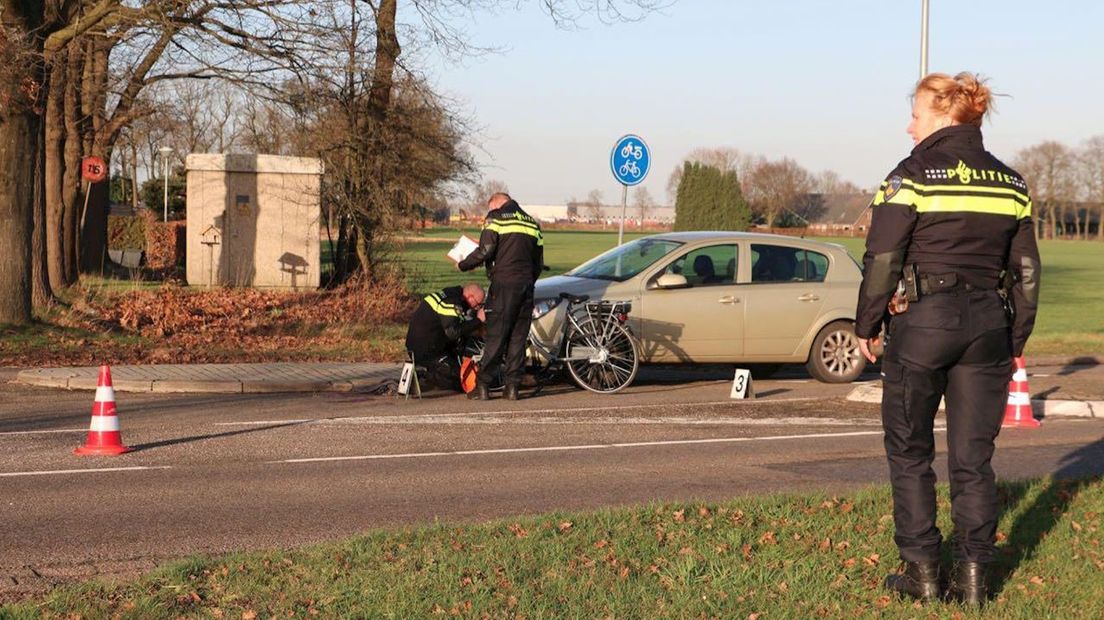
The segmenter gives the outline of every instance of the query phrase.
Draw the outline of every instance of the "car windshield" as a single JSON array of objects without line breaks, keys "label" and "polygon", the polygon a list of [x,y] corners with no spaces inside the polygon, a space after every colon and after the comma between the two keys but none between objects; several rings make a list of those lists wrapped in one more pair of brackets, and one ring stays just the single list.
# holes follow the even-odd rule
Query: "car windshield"
[{"label": "car windshield", "polygon": [[630,242],[610,250],[581,265],[565,275],[584,278],[618,281],[624,281],[633,277],[679,247],[682,243],[664,239],[642,238]]}]

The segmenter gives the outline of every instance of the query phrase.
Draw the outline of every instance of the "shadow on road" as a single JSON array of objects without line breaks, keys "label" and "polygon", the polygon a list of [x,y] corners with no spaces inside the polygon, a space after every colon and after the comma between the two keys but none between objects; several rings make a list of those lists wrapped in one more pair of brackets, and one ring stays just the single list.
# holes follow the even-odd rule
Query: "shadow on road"
[{"label": "shadow on road", "polygon": [[177,438],[142,444],[135,445],[131,446],[131,452],[138,452],[163,447],[199,441],[229,437],[300,425],[308,422],[304,421],[295,421],[284,423],[274,424],[218,433]]},{"label": "shadow on road", "polygon": [[[1061,459],[1060,466],[1050,477],[1043,488],[1017,518],[1013,524],[1003,547],[999,547],[992,576],[994,593],[998,593],[1003,589],[1009,578],[1023,562],[1033,557],[1039,544],[1057,525],[1082,489],[1099,480],[1104,471],[1104,438],[1070,452]],[[998,489],[1003,511],[1013,510],[1021,503],[1034,485],[1028,481],[1004,483]]]},{"label": "shadow on road", "polygon": [[1098,365],[1098,363],[1096,359],[1092,357],[1082,357],[1073,359],[1069,364],[1064,366],[1062,370],[1057,373],[1060,376],[1065,376],[1074,374],[1080,371],[1088,370]]}]

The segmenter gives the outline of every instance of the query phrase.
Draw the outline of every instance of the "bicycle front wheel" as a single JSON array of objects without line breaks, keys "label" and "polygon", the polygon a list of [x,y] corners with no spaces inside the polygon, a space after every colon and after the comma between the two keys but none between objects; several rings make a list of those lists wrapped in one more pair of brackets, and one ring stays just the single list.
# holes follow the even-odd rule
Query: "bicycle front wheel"
[{"label": "bicycle front wheel", "polygon": [[566,367],[573,380],[578,386],[591,392],[609,394],[619,392],[632,383],[639,369],[639,358],[638,349],[634,336],[621,324],[608,325],[595,321],[588,321],[581,324],[578,330],[572,330],[566,346]]}]

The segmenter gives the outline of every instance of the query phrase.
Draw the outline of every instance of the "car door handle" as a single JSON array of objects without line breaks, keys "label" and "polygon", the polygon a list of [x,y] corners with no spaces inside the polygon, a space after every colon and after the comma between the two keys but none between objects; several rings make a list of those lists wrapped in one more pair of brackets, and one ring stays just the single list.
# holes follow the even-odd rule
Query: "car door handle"
[{"label": "car door handle", "polygon": [[817,301],[820,299],[818,295],[810,293],[801,295],[797,299],[800,301],[806,302],[813,301]]},{"label": "car door handle", "polygon": [[719,303],[724,304],[733,304],[740,303],[740,299],[733,296],[722,296],[718,301]]}]

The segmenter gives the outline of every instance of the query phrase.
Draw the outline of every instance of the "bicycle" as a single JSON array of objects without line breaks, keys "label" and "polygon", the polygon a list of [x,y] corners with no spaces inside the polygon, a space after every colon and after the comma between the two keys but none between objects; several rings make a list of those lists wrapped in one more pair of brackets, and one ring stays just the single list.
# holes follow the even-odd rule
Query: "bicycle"
[{"label": "bicycle", "polygon": [[623,176],[630,175],[634,178],[640,177],[641,171],[639,167],[635,161],[627,161],[620,166],[619,173]]},{"label": "bicycle", "polygon": [[[559,322],[559,328],[547,341],[539,336],[534,325],[530,327],[526,356],[527,370],[537,378],[537,394],[548,383],[560,377],[565,369],[576,385],[591,392],[609,394],[620,392],[633,382],[639,369],[639,346],[626,324],[631,307],[630,301],[589,301],[589,296],[576,296],[561,292],[559,298],[566,302],[563,320]],[[483,340],[472,338],[465,348],[466,355],[477,361],[482,356]],[[497,377],[491,381],[491,386],[500,386],[503,382]]]}]

